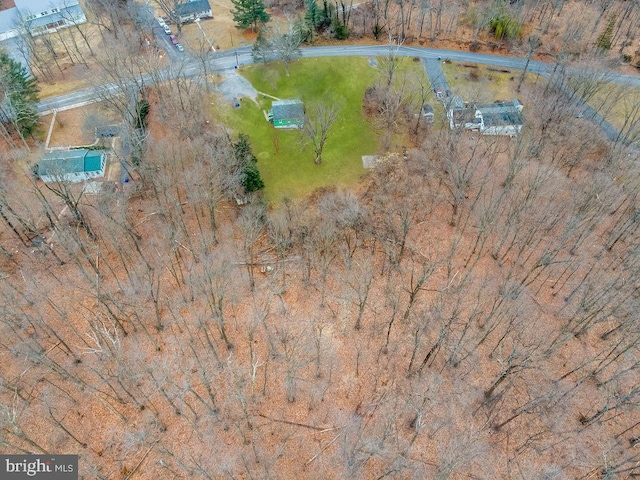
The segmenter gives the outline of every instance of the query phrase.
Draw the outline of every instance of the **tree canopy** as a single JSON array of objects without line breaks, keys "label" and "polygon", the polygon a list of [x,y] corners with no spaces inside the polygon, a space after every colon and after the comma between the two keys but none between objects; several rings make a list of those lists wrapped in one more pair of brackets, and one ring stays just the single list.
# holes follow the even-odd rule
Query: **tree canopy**
[{"label": "tree canopy", "polygon": [[12,124],[22,136],[31,134],[36,127],[38,114],[36,106],[39,100],[37,95],[38,89],[35,77],[32,77],[22,65],[9,57],[6,53],[0,53],[0,122]]},{"label": "tree canopy", "polygon": [[234,22],[236,22],[236,28],[241,29],[248,29],[251,25],[253,32],[257,31],[258,24],[265,24],[270,20],[270,16],[266,11],[266,6],[262,0],[231,0],[235,8],[232,12]]}]

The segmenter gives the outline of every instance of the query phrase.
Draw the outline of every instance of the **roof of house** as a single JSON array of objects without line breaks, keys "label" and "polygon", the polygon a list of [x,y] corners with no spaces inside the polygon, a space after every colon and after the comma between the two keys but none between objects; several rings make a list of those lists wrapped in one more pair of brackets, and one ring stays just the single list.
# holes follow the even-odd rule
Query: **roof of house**
[{"label": "roof of house", "polygon": [[425,114],[431,113],[431,115],[434,111],[432,106],[428,104],[423,104],[422,108],[422,112]]},{"label": "roof of house", "polygon": [[79,4],[78,0],[13,0],[16,6],[23,14],[27,12],[34,13],[39,13],[45,11],[49,11],[53,8],[66,8],[77,5]]},{"label": "roof of house", "polygon": [[289,99],[285,100],[273,101],[271,111],[274,120],[284,119],[304,121],[304,107],[302,101],[298,99]]},{"label": "roof of house", "polygon": [[16,28],[17,22],[17,12],[15,8],[11,8],[0,12],[0,32],[5,32],[14,28]]},{"label": "roof of house", "polygon": [[101,161],[104,150],[94,150],[79,149],[75,150],[50,152],[41,158],[38,165],[38,175],[64,175],[70,173],[77,173],[97,171],[101,169]]},{"label": "roof of house", "polygon": [[509,125],[523,125],[523,118],[519,108],[521,104],[518,100],[489,104],[476,105],[476,109],[481,112],[485,127]]},{"label": "roof of house", "polygon": [[176,12],[180,15],[189,15],[206,11],[211,10],[211,7],[208,0],[193,0],[186,3],[178,4],[175,8]]},{"label": "roof of house", "polygon": [[523,123],[522,115],[519,112],[515,111],[513,112],[503,112],[483,113],[482,116],[485,127],[497,126],[514,125],[522,125]]},{"label": "roof of house", "polygon": [[477,104],[476,107],[478,110],[487,111],[499,111],[515,109],[523,105],[516,99],[515,100],[504,102],[500,102],[485,104]]},{"label": "roof of house", "polygon": [[453,120],[454,125],[465,125],[463,124],[474,122],[476,115],[476,111],[471,108],[464,108],[452,110]]}]

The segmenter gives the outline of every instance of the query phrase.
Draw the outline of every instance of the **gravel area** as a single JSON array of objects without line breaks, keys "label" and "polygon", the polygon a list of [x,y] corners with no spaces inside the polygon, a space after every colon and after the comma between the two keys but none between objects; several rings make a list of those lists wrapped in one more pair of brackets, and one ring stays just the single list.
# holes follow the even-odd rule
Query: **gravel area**
[{"label": "gravel area", "polygon": [[224,81],[218,85],[218,91],[227,98],[232,101],[241,97],[245,97],[255,101],[258,94],[257,90],[243,77],[234,69],[228,70],[223,73],[225,77]]}]

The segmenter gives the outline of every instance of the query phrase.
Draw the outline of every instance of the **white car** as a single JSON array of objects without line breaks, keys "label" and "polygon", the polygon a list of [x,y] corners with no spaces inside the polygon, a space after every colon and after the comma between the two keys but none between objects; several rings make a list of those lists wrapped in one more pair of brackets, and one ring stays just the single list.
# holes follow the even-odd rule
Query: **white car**
[{"label": "white car", "polygon": [[172,33],[171,29],[166,25],[163,26],[164,31],[167,35],[171,35]]},{"label": "white car", "polygon": [[166,25],[166,24],[163,18],[162,17],[158,17],[157,20],[158,24],[162,27],[165,27]]},{"label": "white car", "polygon": [[183,48],[182,44],[178,43],[175,45],[177,49],[181,52],[185,51],[184,50],[184,46]]}]

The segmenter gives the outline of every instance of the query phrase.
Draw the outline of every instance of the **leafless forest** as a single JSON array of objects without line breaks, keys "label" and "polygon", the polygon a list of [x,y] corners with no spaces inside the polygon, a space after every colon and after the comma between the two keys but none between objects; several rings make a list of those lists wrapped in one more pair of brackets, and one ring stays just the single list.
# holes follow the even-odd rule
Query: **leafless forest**
[{"label": "leafless forest", "polygon": [[[3,452],[80,452],[83,478],[508,478],[630,478],[638,472],[640,430],[638,254],[639,168],[623,151],[568,127],[573,119],[540,99],[523,136],[508,140],[434,130],[405,158],[383,162],[364,181],[359,193],[329,190],[273,209],[255,201],[241,208],[227,200],[239,179],[228,132],[207,122],[198,95],[179,94],[166,84],[156,105],[135,189],[89,196],[61,183],[48,189],[5,170],[2,193],[1,368],[0,414]],[[185,111],[171,130],[162,129],[163,113],[179,111]]]},{"label": "leafless forest", "polygon": [[[132,183],[91,196],[76,185],[39,183],[7,155],[2,161],[0,193],[0,452],[79,453],[82,479],[200,478],[205,479],[347,478],[448,479],[624,479],[640,477],[640,165],[621,145],[610,144],[572,115],[562,89],[543,83],[522,92],[527,125],[516,139],[496,138],[436,129],[419,133],[415,148],[380,163],[354,191],[328,189],[272,208],[258,199],[239,207],[232,198],[240,182],[240,168],[233,153],[234,134],[211,118],[199,83],[168,79],[161,86],[145,87],[151,102],[149,129]],[[126,117],[129,103],[112,103]]]}]

